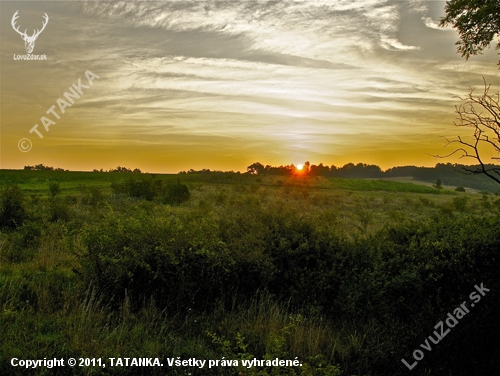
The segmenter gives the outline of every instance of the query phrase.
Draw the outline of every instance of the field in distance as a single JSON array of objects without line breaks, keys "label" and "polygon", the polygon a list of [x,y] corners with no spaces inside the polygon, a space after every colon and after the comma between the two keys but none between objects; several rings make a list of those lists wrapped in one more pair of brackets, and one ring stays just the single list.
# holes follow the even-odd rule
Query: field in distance
[{"label": "field in distance", "polygon": [[16,184],[33,200],[37,197],[46,200],[49,196],[49,184],[57,182],[61,189],[60,196],[71,202],[80,202],[88,189],[93,186],[108,199],[116,199],[111,185],[132,179],[139,181],[146,179],[162,181],[166,184],[180,181],[190,187],[191,199],[183,205],[184,209],[210,205],[216,212],[241,202],[255,200],[255,205],[267,205],[274,202],[279,202],[307,213],[319,221],[327,221],[344,233],[360,233],[365,234],[402,221],[424,219],[431,216],[448,215],[455,213],[479,213],[495,199],[493,195],[480,195],[467,192],[456,192],[447,186],[439,191],[430,184],[415,184],[408,179],[364,179],[255,175],[226,172],[215,172],[176,174],[149,174],[106,172],[38,171],[11,170],[0,170],[1,185]]}]

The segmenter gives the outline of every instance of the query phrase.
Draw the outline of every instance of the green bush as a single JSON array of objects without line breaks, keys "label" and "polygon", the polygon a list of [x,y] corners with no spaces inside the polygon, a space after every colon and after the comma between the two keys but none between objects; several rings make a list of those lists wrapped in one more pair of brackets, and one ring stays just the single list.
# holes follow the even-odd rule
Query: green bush
[{"label": "green bush", "polygon": [[127,294],[139,305],[151,296],[160,305],[179,308],[194,303],[198,307],[208,306],[217,300],[224,290],[232,271],[234,263],[225,245],[217,236],[217,224],[210,218],[189,217],[177,220],[145,213],[133,218],[112,217],[101,223],[90,227],[85,231],[84,242],[87,251],[81,255],[81,271],[85,286],[90,283],[108,296],[115,304],[119,304]]},{"label": "green bush", "polygon": [[27,218],[27,211],[25,207],[25,199],[23,193],[18,185],[7,185],[1,193],[0,202],[0,227],[11,228],[15,228],[22,225]]},{"label": "green bush", "polygon": [[[118,306],[127,297],[138,306],[152,296],[159,306],[183,312],[188,306],[208,311],[213,303],[232,295],[236,301],[254,296],[259,291],[268,291],[278,299],[288,302],[291,310],[321,313],[332,323],[338,322],[361,331],[365,337],[350,339],[353,352],[340,367],[351,373],[372,372],[381,374],[390,367],[398,367],[419,342],[433,331],[434,325],[467,298],[474,285],[483,282],[493,292],[484,299],[483,309],[475,311],[456,331],[457,335],[447,337],[439,346],[447,351],[447,357],[437,357],[441,350],[426,356],[422,369],[426,367],[473,370],[484,362],[490,347],[495,349],[495,335],[500,329],[495,319],[500,313],[498,294],[500,287],[497,277],[500,261],[496,255],[500,246],[500,222],[497,218],[451,217],[438,217],[433,221],[400,225],[348,241],[321,230],[321,226],[302,216],[299,210],[277,205],[265,208],[243,196],[227,218],[215,216],[211,210],[172,216],[169,211],[144,213],[131,218],[113,216],[87,229],[84,242],[88,250],[82,257],[82,276]],[[268,339],[267,351],[274,354],[282,349],[281,334],[277,332]],[[363,366],[354,367],[356,356],[362,358]],[[470,350],[469,341],[473,341],[476,350]]]},{"label": "green bush", "polygon": [[70,205],[74,205],[78,203],[78,199],[77,197],[72,195],[65,196],[65,199],[66,204]]},{"label": "green bush", "polygon": [[123,194],[127,196],[150,201],[156,198],[159,198],[161,202],[166,204],[177,205],[187,201],[190,197],[190,192],[188,186],[182,183],[178,180],[174,183],[166,183],[150,175],[131,178],[122,182],[114,182],[110,185],[115,195]]},{"label": "green bush", "polygon": [[58,182],[53,182],[49,184],[50,197],[55,198],[59,193],[60,195],[61,190],[60,186]]},{"label": "green bush", "polygon": [[104,197],[100,188],[98,187],[93,186],[89,187],[84,186],[80,186],[80,191],[82,195],[82,204],[86,205],[95,206],[96,206],[101,203],[104,202]]},{"label": "green bush", "polygon": [[58,198],[54,197],[49,200],[49,220],[53,222],[60,220],[66,222],[70,220],[71,216],[71,211],[70,207],[67,203],[57,199]]},{"label": "green bush", "polygon": [[456,197],[452,199],[452,204],[455,209],[461,212],[465,212],[467,208],[468,197]]},{"label": "green bush", "polygon": [[25,221],[22,227],[18,228],[18,232],[21,236],[22,241],[21,246],[24,247],[29,247],[34,248],[38,247],[40,243],[40,239],[42,235],[42,231],[43,225],[38,222],[29,221]]},{"label": "green bush", "polygon": [[178,179],[177,182],[169,184],[166,189],[166,193],[163,198],[163,202],[173,205],[178,205],[189,200],[191,194],[187,185],[182,183]]},{"label": "green bush", "polygon": [[138,178],[131,178],[123,182],[113,182],[111,186],[114,194],[124,194],[132,197],[144,199],[151,201],[158,193],[157,191],[159,186],[161,186],[161,181],[155,181],[152,177],[148,175],[149,176],[142,176]]}]

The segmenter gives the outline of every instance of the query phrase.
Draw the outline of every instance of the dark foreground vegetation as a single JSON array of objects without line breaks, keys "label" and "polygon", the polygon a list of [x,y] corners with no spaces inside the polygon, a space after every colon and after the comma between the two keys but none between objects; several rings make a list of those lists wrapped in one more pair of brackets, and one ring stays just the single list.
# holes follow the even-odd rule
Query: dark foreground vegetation
[{"label": "dark foreground vegetation", "polygon": [[[316,177],[290,177],[225,174],[193,174],[166,176],[121,175],[109,181],[109,174],[44,171],[17,172],[17,174],[39,174],[29,181],[13,172],[0,172],[3,176],[0,203],[0,375],[142,375],[404,375],[494,375],[500,368],[500,281],[500,202],[497,196],[443,191],[439,195],[434,188],[385,181],[381,183]],[[9,366],[11,359],[142,357],[158,358],[166,366],[167,358],[228,359],[300,359],[302,367],[220,367],[216,369],[97,367],[21,370]],[[419,346],[436,330],[435,325],[463,303],[470,303],[469,296],[481,283],[490,290],[451,331],[428,351]],[[425,356],[411,371],[400,361],[404,358],[411,365],[415,348],[422,350]]]}]

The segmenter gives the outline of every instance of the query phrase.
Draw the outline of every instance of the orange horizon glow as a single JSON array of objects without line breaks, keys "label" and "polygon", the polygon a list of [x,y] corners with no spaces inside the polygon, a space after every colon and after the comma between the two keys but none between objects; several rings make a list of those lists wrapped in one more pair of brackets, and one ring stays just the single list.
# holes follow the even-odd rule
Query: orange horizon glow
[{"label": "orange horizon glow", "polygon": [[[41,164],[74,171],[110,170],[120,166],[152,173],[171,173],[203,169],[244,172],[247,166],[258,161],[271,166],[289,165],[291,161],[311,161],[310,165],[341,166],[351,163],[377,165],[383,170],[398,166],[432,167],[439,163],[468,163],[456,155],[442,160],[433,156],[450,154],[453,144],[447,147],[444,138],[471,137],[469,130],[454,127],[455,107],[471,87],[481,88],[485,79],[494,93],[500,88],[496,50],[490,49],[466,62],[455,50],[456,31],[434,26],[444,14],[445,1],[425,2],[416,7],[412,2],[323,2],[303,1],[286,8],[274,2],[259,3],[249,8],[245,2],[201,3],[180,0],[176,2],[128,2],[126,8],[106,2],[0,2],[0,12],[4,27],[2,34],[0,113],[0,169],[16,169]],[[12,17],[18,11],[24,26],[41,25],[45,13],[51,18],[38,40],[33,53],[47,56],[47,60],[25,61],[12,58],[26,52],[24,42],[10,25]],[[299,175],[308,174],[309,165],[304,162],[293,169]],[[88,71],[97,76],[90,83]]]}]

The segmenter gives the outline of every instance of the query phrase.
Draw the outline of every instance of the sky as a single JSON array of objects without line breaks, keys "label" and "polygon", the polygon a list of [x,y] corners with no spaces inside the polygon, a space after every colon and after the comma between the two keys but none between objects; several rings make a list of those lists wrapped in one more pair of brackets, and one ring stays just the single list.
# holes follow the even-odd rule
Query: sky
[{"label": "sky", "polygon": [[[309,163],[342,166],[348,162],[376,164],[383,169],[404,165],[433,166],[437,163],[461,162],[455,158],[438,159],[434,155],[445,155],[452,151],[443,138],[467,134],[454,126],[455,107],[473,86],[481,93],[484,78],[494,92],[499,90],[498,52],[493,47],[467,61],[456,52],[457,31],[437,27],[446,2],[413,0],[395,1],[377,0],[181,1],[107,1],[0,1],[0,134],[1,138],[0,169],[21,169],[25,166],[39,164],[81,171],[122,166],[160,173],[175,173],[182,170],[199,169],[246,171],[246,167],[255,162],[273,165]],[[36,39],[32,54],[45,56],[46,60],[20,60],[27,52],[23,39],[10,23],[17,10],[15,26],[29,35],[42,28],[45,13],[49,20]]]}]

